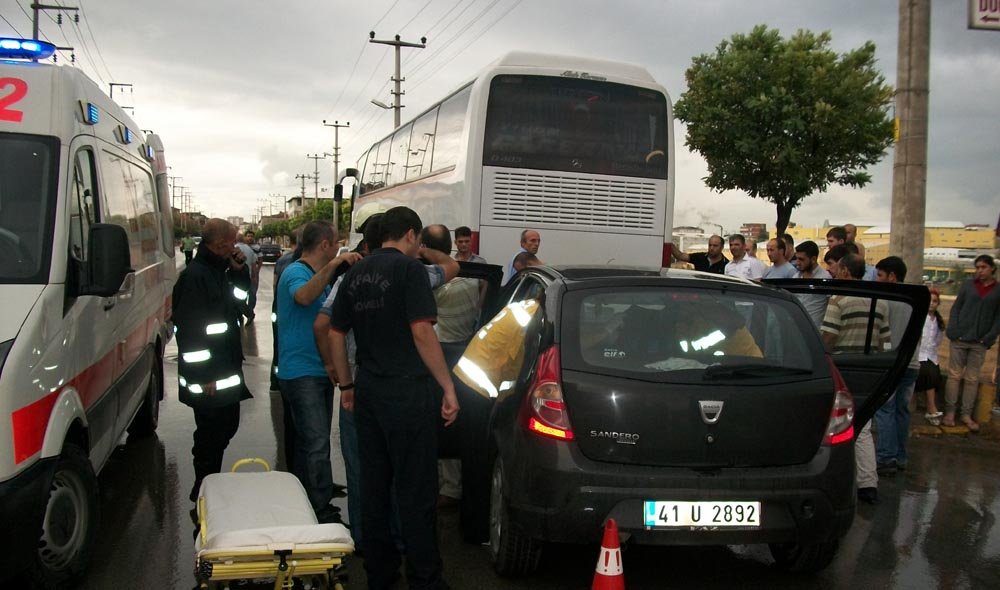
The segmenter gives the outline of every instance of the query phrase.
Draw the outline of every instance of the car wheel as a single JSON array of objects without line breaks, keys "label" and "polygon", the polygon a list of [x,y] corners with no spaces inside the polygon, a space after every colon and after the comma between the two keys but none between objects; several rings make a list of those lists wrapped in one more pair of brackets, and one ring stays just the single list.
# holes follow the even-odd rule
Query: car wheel
[{"label": "car wheel", "polygon": [[769,548],[776,566],[787,571],[798,573],[816,573],[827,567],[834,557],[838,549],[839,544],[837,539],[831,541],[808,544],[789,543],[785,544],[770,544]]},{"label": "car wheel", "polygon": [[157,429],[160,401],[163,383],[162,359],[158,353],[152,365],[149,382],[142,405],[128,428],[129,435],[140,437],[151,435]]},{"label": "car wheel", "polygon": [[36,585],[42,588],[67,588],[82,575],[94,544],[99,523],[98,486],[96,476],[86,454],[77,446],[67,443],[56,465],[42,523],[42,532],[31,568],[30,573]]},{"label": "car wheel", "polygon": [[528,574],[537,569],[541,554],[541,546],[539,542],[524,535],[510,526],[508,503],[503,494],[503,479],[504,475],[501,460],[497,459],[494,464],[490,501],[490,537],[489,544],[490,554],[496,573],[505,576],[515,576]]}]

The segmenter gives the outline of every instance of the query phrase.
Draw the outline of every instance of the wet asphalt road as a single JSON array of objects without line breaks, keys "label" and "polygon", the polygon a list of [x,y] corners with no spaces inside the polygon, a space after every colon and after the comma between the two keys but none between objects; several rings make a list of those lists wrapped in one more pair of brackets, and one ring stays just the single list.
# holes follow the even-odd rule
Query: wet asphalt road
[{"label": "wet asphalt road", "polygon": [[[753,587],[839,589],[893,588],[998,589],[1000,580],[1000,443],[951,438],[943,440],[913,439],[909,471],[881,481],[879,506],[862,505],[833,565],[815,577],[797,577],[773,570],[766,547],[748,546],[681,548],[629,547],[622,556],[628,589]],[[193,479],[190,452],[193,421],[191,411],[176,400],[176,347],[170,343],[165,364],[166,398],[161,405],[159,430],[156,437],[128,442],[119,448],[100,476],[102,518],[99,539],[83,589],[193,589],[193,527],[189,515],[192,505],[187,498]],[[485,547],[464,544],[459,537],[457,510],[440,513],[440,530],[446,578],[455,589],[494,589],[525,588],[554,590],[589,588],[598,551],[597,546],[566,546],[546,548],[539,573],[529,578],[508,581],[493,574]],[[243,403],[240,429],[226,454],[226,464],[247,456],[261,457],[278,466],[281,414],[280,396],[268,392],[268,375],[271,353],[271,265],[263,267],[256,321],[245,329],[246,376],[255,397]],[[365,588],[363,570],[358,559],[349,564],[350,588]],[[335,480],[344,482],[335,417],[333,439]]]}]

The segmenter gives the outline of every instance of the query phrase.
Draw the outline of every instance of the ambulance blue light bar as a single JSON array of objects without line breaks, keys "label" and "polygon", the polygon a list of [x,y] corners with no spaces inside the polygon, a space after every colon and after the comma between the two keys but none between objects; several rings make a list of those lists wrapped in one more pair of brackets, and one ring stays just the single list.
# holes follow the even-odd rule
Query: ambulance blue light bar
[{"label": "ambulance blue light bar", "polygon": [[79,101],[82,116],[84,122],[90,125],[97,125],[100,119],[99,110],[97,106],[84,100]]},{"label": "ambulance blue light bar", "polygon": [[56,45],[42,41],[13,38],[0,38],[0,59],[45,59],[52,56],[56,51]]},{"label": "ambulance blue light bar", "polygon": [[125,144],[129,144],[133,142],[135,138],[135,134],[128,127],[124,125],[119,125],[117,129],[117,133],[119,142]]}]

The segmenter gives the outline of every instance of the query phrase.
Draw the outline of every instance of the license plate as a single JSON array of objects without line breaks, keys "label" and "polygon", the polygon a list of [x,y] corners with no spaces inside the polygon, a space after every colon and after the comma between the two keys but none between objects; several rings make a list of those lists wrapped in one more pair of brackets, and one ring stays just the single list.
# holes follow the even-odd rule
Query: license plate
[{"label": "license plate", "polygon": [[669,501],[644,501],[644,523],[646,527],[670,528],[705,527],[760,527],[761,502],[701,501],[697,502]]}]

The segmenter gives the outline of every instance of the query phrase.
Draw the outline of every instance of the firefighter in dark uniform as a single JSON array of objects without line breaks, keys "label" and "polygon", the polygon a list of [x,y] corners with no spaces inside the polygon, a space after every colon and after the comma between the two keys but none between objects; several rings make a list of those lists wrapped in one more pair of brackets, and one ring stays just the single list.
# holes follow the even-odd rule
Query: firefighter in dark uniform
[{"label": "firefighter in dark uniform", "polygon": [[237,234],[236,228],[223,219],[210,219],[202,231],[202,242],[193,261],[180,274],[173,290],[172,303],[172,318],[175,326],[178,350],[179,401],[193,408],[196,426],[192,451],[196,479],[189,498],[196,502],[203,477],[221,471],[224,452],[239,426],[240,402],[251,397],[245,382],[242,369],[241,311],[249,299],[250,275],[242,254],[234,245]]}]

